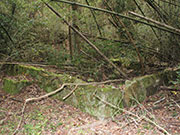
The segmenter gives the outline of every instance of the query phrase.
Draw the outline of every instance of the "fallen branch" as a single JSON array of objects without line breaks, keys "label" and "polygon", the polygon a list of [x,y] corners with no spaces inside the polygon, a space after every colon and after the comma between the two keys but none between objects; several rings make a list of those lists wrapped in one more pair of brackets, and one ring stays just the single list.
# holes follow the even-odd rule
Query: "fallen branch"
[{"label": "fallen branch", "polygon": [[179,109],[180,109],[180,106],[175,100],[171,99],[171,101],[172,101],[176,104]]},{"label": "fallen branch", "polygon": [[159,100],[153,103],[153,105],[156,105],[160,103],[166,99],[164,96],[163,98],[162,98]]},{"label": "fallen branch", "polygon": [[139,119],[141,118],[137,115],[136,115],[133,113],[124,109],[118,107],[102,99],[98,96],[94,94],[95,97],[102,102],[107,105],[108,105],[113,108],[121,111],[128,114],[133,116]]},{"label": "fallen branch", "polygon": [[6,65],[4,64],[13,65],[20,65],[33,66],[45,67],[49,67],[47,66],[51,67],[55,65],[50,65],[37,63],[32,63],[18,62],[12,62],[0,61],[0,65]]},{"label": "fallen branch", "polygon": [[[90,10],[92,15],[97,26],[100,36],[102,36],[102,33],[99,25],[96,18],[94,11],[91,9]],[[89,2],[87,1],[89,0],[85,0],[88,6],[90,6]]]},{"label": "fallen branch", "polygon": [[38,101],[48,97],[54,95],[59,92],[66,86],[75,86],[73,85],[80,86],[95,85],[99,85],[109,83],[115,82],[119,82],[123,80],[119,79],[116,79],[118,80],[108,80],[103,82],[99,82],[85,83],[66,83],[62,84],[60,88],[56,89],[56,90],[46,94],[42,96],[36,98],[32,98],[26,99],[25,103],[26,101],[27,103],[33,101]]},{"label": "fallen branch", "polygon": [[179,91],[180,93],[180,89],[173,88],[169,88],[164,86],[162,86],[161,85],[160,90],[173,91]]},{"label": "fallen branch", "polygon": [[18,125],[16,129],[13,133],[12,135],[15,135],[18,131],[24,118],[24,114],[27,102],[28,101],[25,101],[21,112],[21,117],[19,121]]},{"label": "fallen branch", "polygon": [[[4,24],[0,23],[0,27],[2,28],[2,31],[3,29],[9,39],[11,42],[13,46],[14,44],[14,42],[10,35],[8,31],[3,25]],[[2,21],[2,20],[1,19],[1,21]]]},{"label": "fallen branch", "polygon": [[5,119],[0,120],[0,125],[3,125],[4,123],[7,119],[7,117],[3,118]]},{"label": "fallen branch", "polygon": [[81,49],[80,50],[81,52],[88,57],[97,62],[98,62],[98,60],[91,56]]},{"label": "fallen branch", "polygon": [[170,2],[172,1],[163,0],[159,0],[165,3],[167,3],[171,5],[173,5],[179,7],[180,7],[180,5],[177,3],[178,4],[174,3]]},{"label": "fallen branch", "polygon": [[141,118],[150,123],[154,125],[160,130],[164,132],[165,134],[169,135],[171,134],[167,132],[164,128],[160,126],[156,123],[148,118],[144,116],[142,117],[138,117],[140,116],[136,115],[133,113],[124,109],[118,107],[102,99],[98,96],[94,94],[95,97],[99,100],[105,104],[110,106],[111,107],[115,109],[117,109],[123,112],[133,116],[139,119]]},{"label": "fallen branch", "polygon": [[[11,135],[15,135],[18,131],[22,123],[24,116],[24,114],[27,103],[34,101],[38,101],[44,99],[57,93],[61,91],[66,86],[73,86],[75,85],[76,87],[79,86],[96,85],[99,85],[109,83],[115,82],[119,82],[123,80],[121,79],[117,79],[115,80],[108,80],[103,82],[99,82],[85,83],[66,83],[62,84],[60,88],[56,89],[56,90],[46,94],[39,97],[33,98],[29,98],[25,100],[21,113],[21,117],[17,127],[13,134]],[[72,94],[70,93],[66,96],[64,97],[67,97],[68,95],[68,97]],[[74,90],[75,92],[75,89]],[[73,91],[72,92],[73,94]]]},{"label": "fallen branch", "polygon": [[[140,63],[141,64],[142,74],[144,74],[144,63],[139,51],[139,49],[138,49],[134,40],[131,34],[128,30],[124,23],[123,22],[119,17],[115,16],[116,18],[116,19],[124,29],[128,38],[129,38],[129,40],[135,49]],[[110,10],[112,11],[112,9],[107,3],[106,1],[106,3],[107,5]],[[113,16],[112,17],[113,19]]]},{"label": "fallen branch", "polygon": [[78,86],[77,84],[74,89],[64,97],[63,96],[63,100],[65,100],[74,93],[75,89],[76,90]]}]

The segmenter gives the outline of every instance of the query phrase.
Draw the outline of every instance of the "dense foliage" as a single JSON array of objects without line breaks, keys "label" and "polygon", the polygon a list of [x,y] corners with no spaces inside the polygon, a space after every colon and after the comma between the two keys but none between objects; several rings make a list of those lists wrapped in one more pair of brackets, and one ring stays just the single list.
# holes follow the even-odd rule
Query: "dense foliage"
[{"label": "dense foliage", "polygon": [[[59,66],[66,65],[73,65],[77,67],[77,72],[90,76],[98,80],[101,78],[113,78],[117,76],[113,74],[114,69],[105,62],[103,61],[102,57],[78,36],[73,36],[73,32],[69,31],[69,27],[67,26],[45,6],[42,0],[1,0],[0,3],[0,57],[2,61],[12,61],[27,62],[51,64]],[[51,2],[47,1],[56,11],[63,15],[65,19],[69,21],[74,26],[84,34],[85,34],[87,38],[99,48],[103,54],[119,67],[128,69],[132,69],[139,73],[139,68],[141,68],[137,54],[137,49],[138,49],[145,65],[145,67],[151,65],[158,65],[163,63],[164,65],[177,64],[179,60],[180,45],[179,44],[179,36],[174,34],[126,19],[118,17],[113,15],[91,10],[87,8],[78,7],[72,10],[71,5],[57,2]],[[177,6],[163,2],[158,0],[154,1],[148,0],[144,1],[140,0],[116,0],[112,1],[108,0],[100,0],[96,1],[84,0],[78,0],[77,2],[84,4],[88,4],[92,6],[114,11],[128,16],[128,11],[133,11],[176,28],[180,27],[178,12],[180,8]],[[72,53],[70,49],[71,42],[78,44],[79,50]],[[129,32],[134,41],[137,48],[133,46],[129,36],[127,35],[127,31]],[[71,37],[74,40],[70,40]]]}]

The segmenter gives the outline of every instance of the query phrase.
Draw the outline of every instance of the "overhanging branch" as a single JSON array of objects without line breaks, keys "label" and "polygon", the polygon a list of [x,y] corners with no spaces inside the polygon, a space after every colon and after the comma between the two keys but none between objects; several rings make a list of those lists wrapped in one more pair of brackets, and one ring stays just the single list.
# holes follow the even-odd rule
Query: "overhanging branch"
[{"label": "overhanging branch", "polygon": [[177,32],[175,33],[180,33],[180,29],[177,29],[171,26],[164,23],[162,23],[158,21],[152,19],[141,15],[134,12],[131,12],[130,10],[129,14],[133,15],[140,18],[155,24],[160,26],[163,27],[167,28],[167,29]]},{"label": "overhanging branch", "polygon": [[102,12],[115,15],[126,19],[131,20],[135,22],[150,26],[164,31],[178,35],[180,35],[180,32],[173,31],[168,29],[167,28],[162,26],[162,27],[160,26],[145,22],[134,18],[129,16],[125,15],[112,11],[104,9],[91,6],[90,6],[83,4],[75,2],[73,2],[66,0],[52,0],[50,1],[54,1],[63,3],[72,5],[76,5],[81,7],[88,8]]}]

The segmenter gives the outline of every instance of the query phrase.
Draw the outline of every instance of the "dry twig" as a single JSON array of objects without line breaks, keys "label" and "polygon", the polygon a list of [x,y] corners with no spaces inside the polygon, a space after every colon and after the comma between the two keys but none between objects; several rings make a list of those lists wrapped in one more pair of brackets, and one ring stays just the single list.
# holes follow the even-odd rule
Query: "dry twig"
[{"label": "dry twig", "polygon": [[162,90],[171,91],[175,91],[180,92],[180,89],[174,88],[170,88],[165,86],[161,86],[160,89]]},{"label": "dry twig", "polygon": [[176,104],[179,109],[180,109],[180,106],[175,100],[171,99],[171,101],[172,101]]},{"label": "dry twig", "polygon": [[25,101],[21,112],[21,116],[20,120],[16,129],[13,133],[12,135],[15,135],[18,131],[20,127],[24,117],[25,108],[26,108],[27,101]]},{"label": "dry twig", "polygon": [[75,89],[76,90],[78,86],[77,84],[74,89],[64,97],[63,96],[63,100],[65,100],[74,93]]}]

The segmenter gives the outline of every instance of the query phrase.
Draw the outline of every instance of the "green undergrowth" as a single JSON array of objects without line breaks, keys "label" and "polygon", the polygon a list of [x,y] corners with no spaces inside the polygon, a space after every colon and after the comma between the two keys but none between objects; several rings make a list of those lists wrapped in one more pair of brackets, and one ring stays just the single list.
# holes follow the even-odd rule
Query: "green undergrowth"
[{"label": "green undergrowth", "polygon": [[[55,123],[49,119],[47,117],[44,113],[41,112],[41,110],[37,109],[30,111],[26,113],[25,113],[24,117],[27,123],[23,124],[22,128],[19,132],[19,134],[30,135],[39,135],[43,134],[44,131],[47,131],[51,133],[55,133],[56,132],[58,127],[63,124],[61,121]],[[14,114],[10,116],[6,122],[6,124],[4,124],[1,126],[0,127],[0,135],[10,134],[14,134],[13,133],[17,126],[21,116],[19,116],[15,114]],[[0,112],[0,116],[3,116],[3,113],[2,115]],[[5,116],[5,113],[4,115]]]}]

